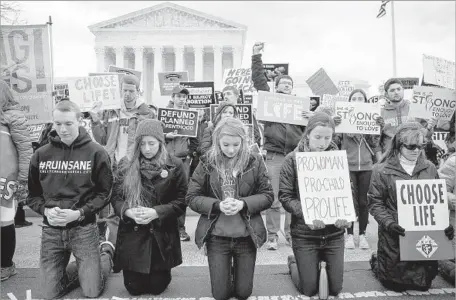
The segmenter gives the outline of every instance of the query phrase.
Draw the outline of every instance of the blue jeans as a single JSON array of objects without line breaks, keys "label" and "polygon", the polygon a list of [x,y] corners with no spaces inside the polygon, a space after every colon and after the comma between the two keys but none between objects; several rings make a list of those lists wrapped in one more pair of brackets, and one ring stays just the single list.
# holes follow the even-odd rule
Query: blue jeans
[{"label": "blue jeans", "polygon": [[214,236],[210,236],[207,241],[207,252],[210,275],[212,294],[216,300],[225,300],[234,297],[241,299],[246,299],[252,294],[254,273],[257,250],[250,236],[249,237],[233,238]]},{"label": "blue jeans", "polygon": [[344,235],[333,238],[322,240],[292,237],[292,246],[296,262],[290,266],[290,271],[293,283],[301,293],[309,297],[313,296],[318,293],[319,279],[319,264],[323,259],[327,264],[327,269],[329,293],[335,296],[339,294],[342,289],[344,268]]},{"label": "blue jeans", "polygon": [[[285,157],[283,154],[271,152],[267,152],[265,163],[271,178],[271,184],[273,188],[274,196],[274,201],[270,209],[266,210],[266,225],[269,239],[278,238],[278,233],[280,230],[281,211],[280,213],[281,204],[278,198],[279,187],[280,173]],[[285,212],[285,224],[284,229],[285,237],[289,237],[290,233],[291,213]]]},{"label": "blue jeans", "polygon": [[[62,297],[73,289],[80,285],[85,296],[92,298],[98,297],[102,292],[112,267],[111,255],[103,252],[100,256],[98,230],[97,225],[94,223],[83,226],[79,226],[69,229],[58,229],[47,226],[43,226],[42,231],[42,238],[40,260],[41,277],[46,299],[53,299]],[[75,256],[76,262],[68,265],[71,253]]]}]

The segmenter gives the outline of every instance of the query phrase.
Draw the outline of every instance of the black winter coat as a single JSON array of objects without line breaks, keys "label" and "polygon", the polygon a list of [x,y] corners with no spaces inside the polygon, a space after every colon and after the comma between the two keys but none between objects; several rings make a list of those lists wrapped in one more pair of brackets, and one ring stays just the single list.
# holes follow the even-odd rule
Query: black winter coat
[{"label": "black winter coat", "polygon": [[125,171],[123,167],[127,164],[127,157],[120,161],[121,170],[114,186],[111,200],[116,214],[120,218],[114,262],[120,269],[149,274],[151,270],[168,270],[181,264],[182,257],[177,218],[185,212],[185,194],[187,190],[187,177],[181,160],[170,155],[164,168],[168,173],[165,179],[162,171],[156,171],[151,175],[146,171],[141,170],[141,179],[145,196],[149,201],[149,206],[156,210],[158,218],[145,225],[139,225],[125,215],[125,211],[129,208],[125,200],[122,184],[125,176]]},{"label": "black winter coat", "polygon": [[392,235],[386,230],[390,224],[398,222],[397,206],[396,185],[396,180],[438,179],[438,174],[435,166],[421,155],[411,176],[403,169],[397,157],[390,158],[385,162],[375,165],[372,175],[370,187],[368,193],[368,205],[370,213],[378,223],[378,248],[377,252],[378,262],[378,277],[380,281],[419,287],[420,290],[424,288],[429,288],[433,280],[437,274],[437,261],[400,261],[399,238],[397,235]]},{"label": "black winter coat", "polygon": [[[248,164],[243,173],[237,176],[236,181],[236,193],[235,198],[244,201],[246,205],[240,213],[244,220],[250,235],[257,248],[259,248],[267,241],[267,235],[263,220],[261,216],[261,212],[271,207],[274,200],[273,190],[268,175],[265,164],[260,155],[252,153]],[[200,249],[203,246],[221,212],[215,209],[215,204],[221,201],[222,197],[221,184],[216,170],[206,162],[206,156],[203,156],[190,181],[186,198],[187,203],[191,209],[201,214],[196,230],[195,237],[195,242]]]}]

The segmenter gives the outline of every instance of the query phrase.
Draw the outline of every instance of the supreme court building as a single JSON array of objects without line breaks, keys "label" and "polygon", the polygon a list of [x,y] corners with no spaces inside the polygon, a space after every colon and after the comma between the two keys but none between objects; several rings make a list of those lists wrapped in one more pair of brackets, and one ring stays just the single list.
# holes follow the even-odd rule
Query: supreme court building
[{"label": "supreme court building", "polygon": [[121,16],[95,24],[89,27],[90,31],[95,35],[95,48],[97,63],[97,72],[106,72],[110,65],[134,69],[142,72],[141,88],[144,92],[143,96],[147,103],[155,102],[159,96],[158,72],[171,71],[188,71],[190,81],[214,81],[216,90],[221,88],[224,69],[241,67],[247,28],[242,25],[197,11],[175,4],[167,2]]}]

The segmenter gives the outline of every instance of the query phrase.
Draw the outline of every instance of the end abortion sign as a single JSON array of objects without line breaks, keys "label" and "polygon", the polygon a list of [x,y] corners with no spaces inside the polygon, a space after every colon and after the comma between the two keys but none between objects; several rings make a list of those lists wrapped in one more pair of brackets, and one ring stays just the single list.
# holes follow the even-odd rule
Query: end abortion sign
[{"label": "end abortion sign", "polygon": [[215,104],[214,91],[214,82],[180,82],[180,85],[185,87],[189,92],[188,100],[187,101],[187,105],[191,108],[209,108],[211,104]]},{"label": "end abortion sign", "polygon": [[100,76],[92,76],[76,78],[71,79],[68,81],[69,93],[71,96],[71,100],[79,105],[83,112],[90,111],[94,105],[100,103],[103,110],[116,109],[120,109],[122,99],[120,95],[119,80],[119,76],[115,75],[102,75]]},{"label": "end abortion sign", "polygon": [[444,88],[421,86],[416,86],[413,90],[413,98],[410,107],[409,115],[425,119],[436,118],[440,120],[444,120],[449,121],[456,107],[456,91]]},{"label": "end abortion sign", "polygon": [[446,182],[443,178],[436,180],[400,180],[396,181],[396,186],[398,217],[399,225],[405,229],[405,236],[400,238],[400,255],[402,261],[439,260],[455,258],[451,242],[445,235],[443,230],[449,226],[449,216],[447,198]]},{"label": "end abortion sign", "polygon": [[165,108],[159,108],[158,115],[159,120],[165,125],[163,130],[165,134],[168,133],[173,132],[178,135],[182,136],[193,137],[197,137],[198,123],[198,116],[199,112],[195,110],[195,111],[177,109]]},{"label": "end abortion sign", "polygon": [[300,125],[306,126],[308,122],[308,118],[302,118],[302,111],[310,111],[310,97],[299,97],[277,93],[271,93],[262,91],[258,91],[257,116],[258,120],[281,123]]},{"label": "end abortion sign", "polygon": [[312,224],[314,220],[320,220],[327,224],[333,224],[339,219],[344,219],[350,222],[355,221],[356,215],[353,203],[346,150],[340,151],[314,152],[296,153],[296,161],[299,191],[303,214],[306,224]]},{"label": "end abortion sign", "polygon": [[380,107],[369,103],[351,102],[335,102],[335,114],[341,118],[341,124],[336,127],[336,133],[348,133],[371,134],[380,134],[380,126],[376,125],[376,120],[380,115]]}]

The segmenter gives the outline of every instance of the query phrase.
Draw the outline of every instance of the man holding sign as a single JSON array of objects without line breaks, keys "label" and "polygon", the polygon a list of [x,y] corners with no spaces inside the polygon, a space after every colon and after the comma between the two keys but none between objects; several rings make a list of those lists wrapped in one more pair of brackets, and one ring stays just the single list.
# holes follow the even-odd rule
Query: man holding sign
[{"label": "man holding sign", "polygon": [[[430,179],[437,179],[438,175],[435,166],[425,158],[422,151],[425,138],[422,127],[418,122],[409,122],[399,126],[384,157],[374,169],[368,195],[369,210],[379,224],[378,231],[378,247],[377,254],[373,254],[370,262],[374,274],[386,288],[400,292],[406,290],[428,290],[437,274],[437,261],[426,261],[435,247],[435,239],[423,235],[413,245],[419,251],[423,252],[423,259],[415,261],[404,261],[404,245],[399,243],[400,238],[414,236],[409,227],[404,225],[405,221],[414,214],[405,216],[398,212],[398,207],[403,204],[412,206],[412,211],[416,211],[414,224],[418,227],[437,222],[437,217],[434,205],[440,205],[442,201],[447,202],[441,197],[445,194],[440,187],[436,186],[432,190],[419,192],[411,185],[405,193],[401,186],[397,189],[396,184],[398,180],[405,180]],[[455,231],[451,225],[444,230],[447,239],[452,239]],[[428,199],[422,199],[425,194]],[[427,205],[422,205],[424,201]]]}]

